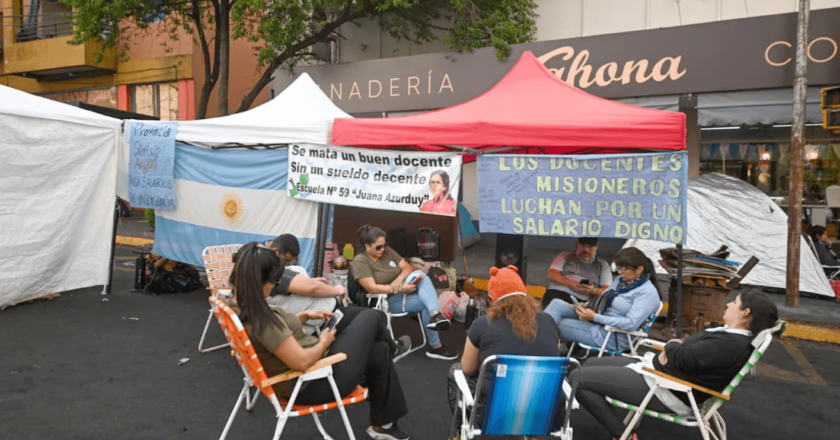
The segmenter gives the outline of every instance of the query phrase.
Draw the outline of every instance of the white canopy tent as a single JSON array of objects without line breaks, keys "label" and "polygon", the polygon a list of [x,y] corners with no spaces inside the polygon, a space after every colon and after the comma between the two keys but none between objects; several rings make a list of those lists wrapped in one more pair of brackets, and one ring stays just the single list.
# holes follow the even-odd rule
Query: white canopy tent
[{"label": "white canopy tent", "polygon": [[0,85],[0,152],[3,162],[0,180],[0,249],[4,250],[0,263],[0,308],[63,291],[106,284],[108,279],[117,169],[117,148],[121,121]]},{"label": "white canopy tent", "polygon": [[[781,208],[762,192],[748,183],[722,174],[705,174],[689,180],[687,219],[688,223],[685,248],[711,253],[723,245],[728,245],[731,252],[729,260],[745,263],[751,256],[756,256],[760,261],[744,279],[742,284],[785,289],[787,276],[786,263],[787,216]],[[800,256],[800,290],[822,296],[835,296],[818,261],[803,239]],[[628,240],[624,247],[636,247],[643,251],[655,264],[658,273],[667,273],[658,263],[661,258],[659,250],[674,245],[650,240]]]},{"label": "white canopy tent", "polygon": [[[167,258],[201,266],[201,251],[205,246],[271,240],[283,233],[295,234],[301,245],[300,264],[312,269],[318,224],[318,204],[288,197],[287,186],[288,149],[282,147],[292,144],[328,145],[330,126],[334,118],[351,117],[336,107],[308,75],[304,74],[279,95],[266,103],[246,112],[212,119],[179,122],[175,163],[175,210],[156,210],[155,252]],[[118,182],[118,194],[127,197],[128,143],[124,142],[120,164],[121,173]],[[235,212],[226,213],[219,207],[237,205]]]}]

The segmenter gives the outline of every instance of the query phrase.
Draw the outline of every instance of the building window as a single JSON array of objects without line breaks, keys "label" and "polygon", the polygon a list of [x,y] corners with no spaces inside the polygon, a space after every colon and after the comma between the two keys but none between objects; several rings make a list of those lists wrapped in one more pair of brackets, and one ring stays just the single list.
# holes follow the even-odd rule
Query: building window
[{"label": "building window", "polygon": [[163,121],[177,121],[179,108],[177,83],[159,83],[155,84],[135,85],[130,88],[131,111],[137,113],[156,117]]}]

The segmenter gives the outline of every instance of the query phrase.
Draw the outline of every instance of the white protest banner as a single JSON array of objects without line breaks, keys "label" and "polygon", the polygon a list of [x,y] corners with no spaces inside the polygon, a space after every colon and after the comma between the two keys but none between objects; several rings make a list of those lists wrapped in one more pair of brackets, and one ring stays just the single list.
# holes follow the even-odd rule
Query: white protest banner
[{"label": "white protest banner", "polygon": [[363,149],[305,144],[296,144],[289,147],[288,173],[290,197],[326,203],[396,211],[428,213],[438,215],[452,216],[456,215],[461,165],[461,156],[454,153],[432,153]]}]

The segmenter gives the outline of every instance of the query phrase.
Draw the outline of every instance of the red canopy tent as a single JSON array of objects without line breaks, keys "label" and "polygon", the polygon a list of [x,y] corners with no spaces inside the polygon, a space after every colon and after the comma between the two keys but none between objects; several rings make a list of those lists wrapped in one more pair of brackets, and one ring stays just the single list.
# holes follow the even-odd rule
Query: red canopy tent
[{"label": "red canopy tent", "polygon": [[565,83],[549,71],[529,51],[524,53],[503,79],[487,92],[467,102],[435,111],[394,118],[377,118],[335,119],[332,131],[332,145],[372,147],[403,146],[416,146],[424,150],[439,151],[447,146],[456,145],[484,151],[497,150],[501,147],[536,147],[545,154],[625,153],[629,150],[685,150],[685,114],[644,108],[606,100],[589,94]]}]

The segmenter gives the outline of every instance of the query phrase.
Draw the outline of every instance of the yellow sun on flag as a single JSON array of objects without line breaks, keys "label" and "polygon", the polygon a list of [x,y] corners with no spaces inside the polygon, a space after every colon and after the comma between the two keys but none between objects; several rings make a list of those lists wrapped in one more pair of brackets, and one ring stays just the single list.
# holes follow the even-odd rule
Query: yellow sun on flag
[{"label": "yellow sun on flag", "polygon": [[234,224],[239,222],[244,214],[244,209],[242,200],[234,193],[228,193],[223,196],[219,206],[219,210],[222,217],[226,222]]}]

